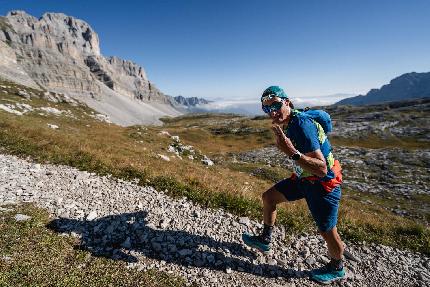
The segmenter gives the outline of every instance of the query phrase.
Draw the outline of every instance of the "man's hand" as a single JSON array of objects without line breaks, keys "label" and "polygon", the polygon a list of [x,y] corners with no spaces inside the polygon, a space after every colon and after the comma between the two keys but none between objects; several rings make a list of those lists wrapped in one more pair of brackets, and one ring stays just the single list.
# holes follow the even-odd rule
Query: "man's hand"
[{"label": "man's hand", "polygon": [[[324,177],[327,173],[327,168],[325,159],[320,149],[304,154],[302,154],[301,158],[297,162],[297,164],[306,170],[319,177]],[[291,156],[297,152],[296,148],[294,146],[291,141],[284,133],[282,129],[279,125],[273,125],[272,128],[276,138],[276,143],[278,148],[289,156]]]},{"label": "man's hand", "polygon": [[289,156],[290,156],[296,153],[297,151],[293,145],[291,141],[284,133],[282,129],[279,125],[274,125],[273,124],[272,129],[275,135],[276,140],[276,144],[278,148]]}]

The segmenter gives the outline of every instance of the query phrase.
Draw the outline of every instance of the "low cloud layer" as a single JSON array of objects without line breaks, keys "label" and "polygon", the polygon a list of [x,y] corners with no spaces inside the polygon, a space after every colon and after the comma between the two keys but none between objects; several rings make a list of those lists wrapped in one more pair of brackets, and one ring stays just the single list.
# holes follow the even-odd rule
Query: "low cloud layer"
[{"label": "low cloud layer", "polygon": [[[261,104],[259,99],[244,99],[224,100],[216,100],[208,104],[204,105],[200,105],[193,108],[192,109],[193,112],[203,112],[226,113],[232,113],[250,116],[260,115],[264,114],[261,109]],[[323,96],[316,98],[293,98],[291,99],[295,106],[295,107],[299,108],[330,105],[344,98],[349,97],[355,95],[343,94],[337,94],[335,95]]]}]

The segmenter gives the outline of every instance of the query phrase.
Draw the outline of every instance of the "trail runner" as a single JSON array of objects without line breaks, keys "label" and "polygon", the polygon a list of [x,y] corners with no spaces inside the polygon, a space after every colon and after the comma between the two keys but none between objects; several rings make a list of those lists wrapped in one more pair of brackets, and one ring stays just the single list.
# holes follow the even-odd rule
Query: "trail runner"
[{"label": "trail runner", "polygon": [[242,236],[244,243],[263,252],[269,251],[271,247],[272,233],[276,218],[276,207],[279,203],[305,199],[319,232],[327,244],[330,262],[321,268],[312,270],[310,278],[324,284],[344,278],[345,274],[342,257],[344,246],[336,227],[338,215],[338,209],[341,196],[341,185],[342,178],[340,164],[333,156],[330,143],[321,124],[304,113],[294,109],[293,105],[283,89],[277,86],[271,86],[263,92],[261,99],[263,111],[269,115],[272,120],[272,128],[275,135],[277,147],[294,162],[294,174],[289,178],[283,179],[263,193],[262,197],[264,209],[263,213],[264,227],[260,235],[251,235],[245,232]]}]

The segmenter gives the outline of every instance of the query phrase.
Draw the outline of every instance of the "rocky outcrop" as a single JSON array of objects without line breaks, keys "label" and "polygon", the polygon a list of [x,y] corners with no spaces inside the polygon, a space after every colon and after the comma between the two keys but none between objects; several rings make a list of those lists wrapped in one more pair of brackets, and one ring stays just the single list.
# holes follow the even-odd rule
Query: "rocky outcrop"
[{"label": "rocky outcrop", "polygon": [[[39,20],[23,11],[10,11],[6,17],[0,17],[0,77],[25,85],[68,94],[78,98],[98,110],[105,113],[113,112],[113,108],[106,108],[106,97],[110,101],[109,106],[124,106],[125,109],[118,112],[123,113],[131,112],[141,119],[143,123],[150,118],[150,122],[157,122],[158,117],[169,115],[176,115],[180,114],[172,104],[172,98],[163,94],[149,81],[143,68],[132,62],[115,57],[105,57],[101,55],[98,36],[88,23],[61,13],[45,13]],[[137,119],[131,122],[127,120],[121,124],[130,124],[139,123]],[[153,107],[148,110],[147,103]],[[139,102],[147,104],[139,106]],[[95,98],[99,103],[94,102]],[[121,103],[116,103],[115,99]]]},{"label": "rocky outcrop", "polygon": [[83,64],[83,58],[87,55],[100,55],[98,37],[87,23],[59,13],[47,13],[38,19],[22,11],[11,11],[3,19],[8,25],[3,26],[0,35],[0,40],[4,41],[14,50],[19,64],[25,71],[39,86],[51,90],[65,90],[73,92],[85,92],[100,93],[101,89]]},{"label": "rocky outcrop", "polygon": [[4,42],[0,41],[0,78],[9,79],[14,79],[14,81],[29,87],[34,88],[38,88],[38,86],[22,67],[18,64],[16,55],[14,50],[10,47]]}]

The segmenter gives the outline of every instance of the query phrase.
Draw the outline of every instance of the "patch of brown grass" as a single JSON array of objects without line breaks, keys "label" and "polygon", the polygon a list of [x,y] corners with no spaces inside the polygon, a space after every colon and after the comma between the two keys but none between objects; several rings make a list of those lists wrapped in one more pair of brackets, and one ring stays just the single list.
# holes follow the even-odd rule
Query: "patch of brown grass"
[{"label": "patch of brown grass", "polygon": [[370,135],[359,139],[355,139],[339,137],[331,137],[330,140],[333,145],[341,146],[356,147],[375,149],[382,148],[400,148],[409,150],[424,149],[429,148],[429,142],[419,141],[413,138],[401,138],[393,136],[385,139],[378,137],[374,135]]}]

